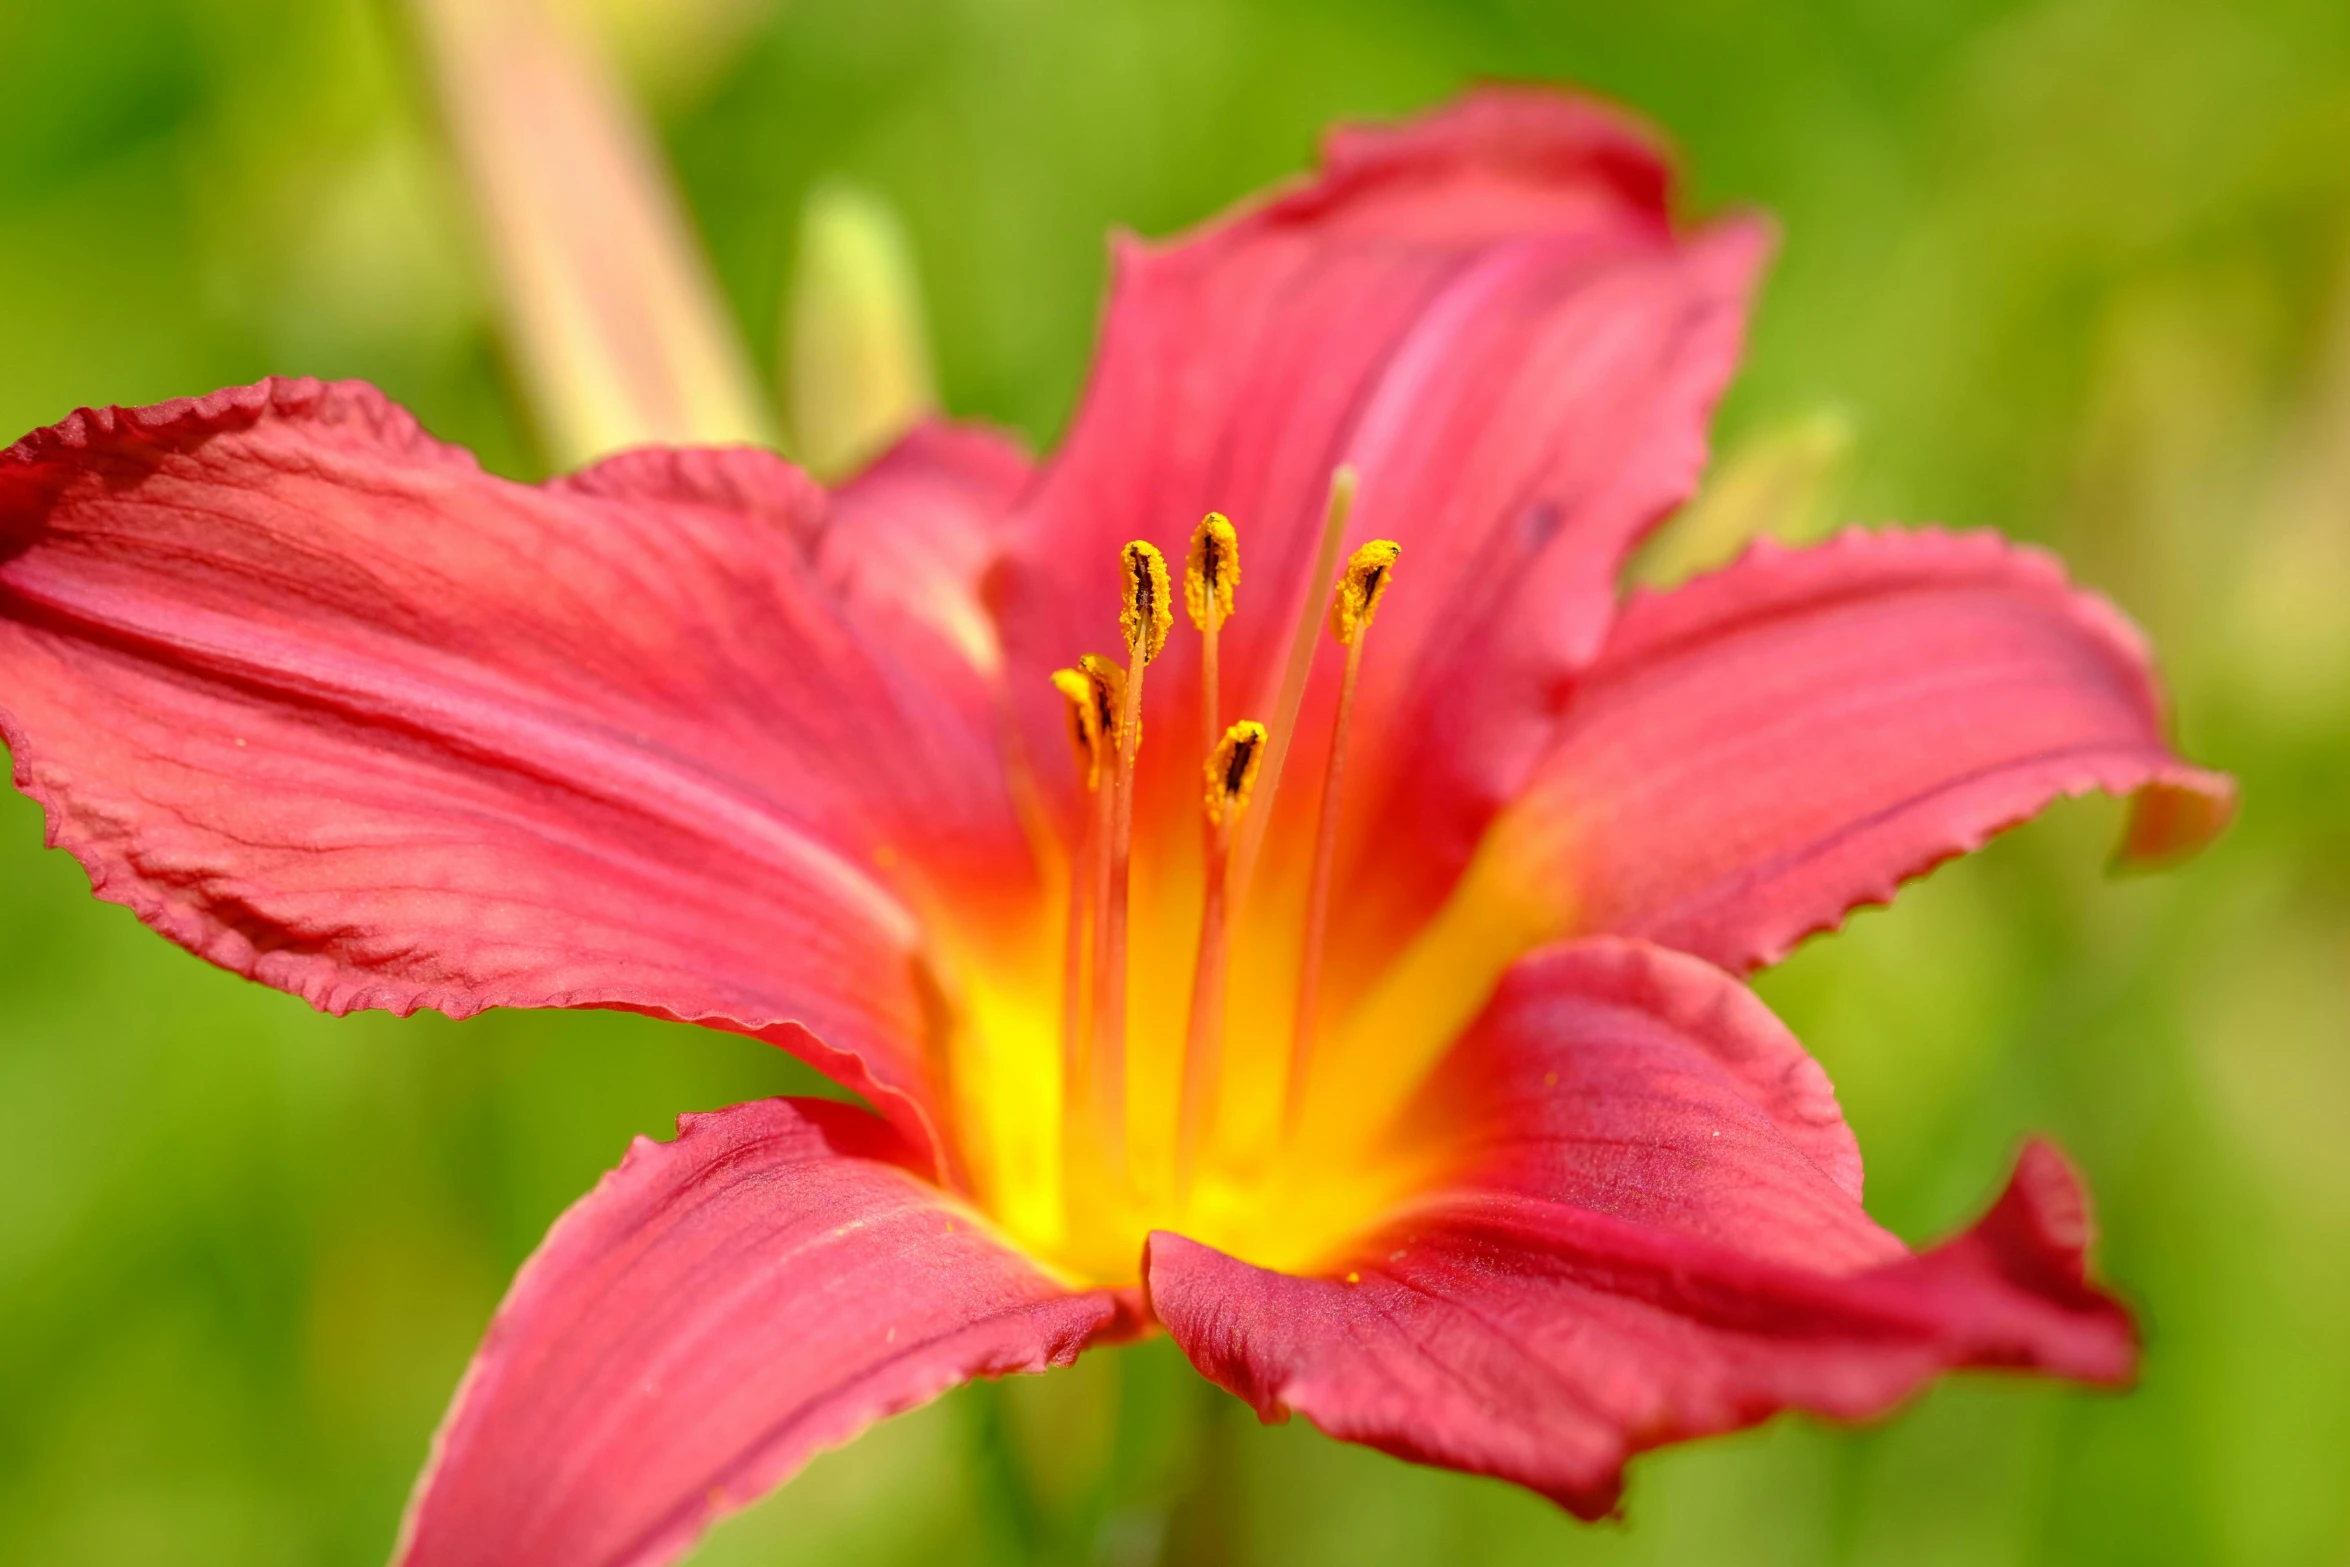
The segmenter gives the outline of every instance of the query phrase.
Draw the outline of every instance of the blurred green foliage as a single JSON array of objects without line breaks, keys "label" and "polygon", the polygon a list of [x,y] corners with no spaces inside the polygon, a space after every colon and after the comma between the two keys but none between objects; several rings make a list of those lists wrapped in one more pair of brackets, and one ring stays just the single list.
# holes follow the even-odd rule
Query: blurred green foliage
[{"label": "blurred green foliage", "polygon": [[[2244,818],[2202,861],[2160,879],[2102,878],[2113,807],[2072,804],[1805,950],[1762,986],[1831,1069],[1871,1164],[1871,1208],[1913,1240],[1958,1224],[1988,1197],[2026,1129],[2052,1130],[2083,1163],[2102,1202],[2104,1271],[2142,1310],[2151,1345],[2142,1388],[2121,1398],[1986,1378],[1950,1383],[1886,1426],[1850,1433],[1795,1420],[1642,1461],[1624,1525],[1582,1529],[1524,1494],[1253,1422],[1157,1346],[1095,1357],[1069,1376],[969,1390],[874,1432],[712,1537],[712,1563],[1044,1560],[2306,1563],[2350,1561],[2350,558],[2350,9],[2336,0],[1664,0],[1638,8],[1522,0],[737,0],[706,58],[636,18],[663,133],[749,341],[774,344],[803,194],[847,177],[895,201],[916,243],[948,407],[1051,438],[1082,383],[1110,224],[1165,233],[1301,166],[1329,118],[1407,112],[1483,75],[1583,81],[1635,105],[1681,141],[1697,210],[1752,203],[1779,215],[1786,245],[1721,427],[1725,443],[1827,413],[1854,432],[1843,515],[1987,524],[2054,545],[2155,635],[2193,753],[2242,777]],[[378,1562],[432,1425],[511,1269],[635,1132],[665,1133],[673,1113],[812,1084],[781,1054],[741,1040],[601,1014],[334,1020],[205,968],[100,903],[15,795],[0,799],[0,1559],[31,1563]],[[84,403],[152,401],[278,372],[367,376],[503,472],[538,468],[502,366],[471,234],[397,11],[361,0],[13,0],[0,11],[0,430],[21,431]]]}]

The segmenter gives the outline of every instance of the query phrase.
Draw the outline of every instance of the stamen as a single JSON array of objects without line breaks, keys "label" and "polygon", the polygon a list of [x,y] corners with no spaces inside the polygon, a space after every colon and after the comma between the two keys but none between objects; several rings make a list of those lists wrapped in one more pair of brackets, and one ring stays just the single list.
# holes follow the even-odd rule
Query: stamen
[{"label": "stamen", "polygon": [[1234,612],[1239,569],[1236,530],[1223,514],[1210,512],[1192,533],[1185,576],[1185,599],[1190,618],[1203,637],[1200,668],[1203,753],[1213,753],[1219,742],[1220,661],[1219,656],[1220,627]]},{"label": "stamen", "polygon": [[1172,623],[1168,573],[1162,553],[1146,541],[1132,541],[1121,552],[1123,586],[1120,625],[1131,657],[1119,696],[1116,784],[1107,840],[1107,870],[1097,946],[1094,1016],[1094,1089],[1096,1113],[1108,1169],[1122,1169],[1125,1161],[1127,940],[1136,757],[1141,740],[1140,711],[1145,669],[1163,648]]},{"label": "stamen", "polygon": [[[1073,942],[1066,957],[1076,967],[1068,982],[1064,1006],[1064,1084],[1063,1153],[1065,1170],[1079,1168],[1078,1150],[1089,1130],[1102,1125],[1101,1090],[1086,1043],[1092,1038],[1100,1003],[1099,972],[1111,878],[1109,848],[1117,792],[1115,766],[1121,748],[1119,724],[1125,686],[1125,670],[1111,659],[1089,654],[1081,657],[1077,671],[1095,742],[1087,786],[1093,801],[1083,848],[1072,874],[1072,925],[1076,920],[1075,899],[1084,898],[1087,950],[1080,952]],[[1077,702],[1077,694],[1056,675],[1055,684]],[[1077,1195],[1064,1188],[1065,1205]]]},{"label": "stamen", "polygon": [[[1086,957],[1100,835],[1095,826],[1097,811],[1090,807],[1085,812],[1071,864],[1065,943],[1062,1006],[1062,1150],[1064,1183],[1077,1162],[1072,1136],[1082,1089],[1088,979]],[[1050,681],[1068,702],[1072,745],[1082,785],[1089,794],[1100,794],[1103,748],[1108,736],[1096,682],[1078,669],[1055,670]]]},{"label": "stamen", "polygon": [[1205,782],[1204,803],[1209,824],[1219,837],[1228,837],[1246,808],[1261,765],[1267,733],[1264,724],[1244,719],[1229,728],[1203,768]]},{"label": "stamen", "polygon": [[[1125,742],[1120,729],[1126,674],[1123,666],[1103,655],[1087,654],[1079,659],[1079,672],[1089,685],[1095,709],[1094,725],[1104,765],[1112,767]],[[1098,774],[1088,790],[1098,788]]]},{"label": "stamen", "polygon": [[[1352,465],[1341,465],[1332,472],[1321,539],[1302,596],[1269,729],[1268,749],[1263,768],[1268,796],[1277,795],[1316,648],[1313,628],[1319,610],[1321,585],[1330,581],[1358,488],[1358,476]],[[1269,807],[1246,820],[1240,833],[1230,881],[1230,899],[1233,909],[1245,908],[1247,895],[1273,813]]]},{"label": "stamen", "polygon": [[1330,631],[1347,651],[1326,767],[1311,875],[1284,1109],[1284,1134],[1294,1139],[1310,1073],[1347,743],[1363,652],[1374,615],[1391,579],[1400,550],[1394,541],[1375,540],[1356,550],[1333,593],[1329,616]]},{"label": "stamen", "polygon": [[1125,585],[1119,625],[1125,641],[1141,665],[1154,660],[1162,651],[1173,622],[1167,567],[1161,552],[1147,541],[1130,541],[1120,553]]},{"label": "stamen", "polygon": [[1221,1079],[1230,905],[1226,896],[1234,830],[1245,811],[1266,751],[1266,728],[1258,722],[1242,720],[1228,730],[1204,763],[1204,804],[1209,837],[1199,947],[1195,965],[1179,1110],[1176,1174],[1178,1203],[1188,1202],[1198,1154],[1212,1136],[1216,1095]]},{"label": "stamen", "polygon": [[1373,540],[1354,553],[1333,597],[1330,614],[1330,632],[1341,645],[1352,646],[1361,631],[1366,629],[1390,580],[1400,548],[1393,541]]},{"label": "stamen", "polygon": [[1079,669],[1060,669],[1051,674],[1051,682],[1068,702],[1072,747],[1084,786],[1088,794],[1098,790],[1101,778],[1102,748],[1108,732],[1104,711],[1097,702],[1095,682]]}]

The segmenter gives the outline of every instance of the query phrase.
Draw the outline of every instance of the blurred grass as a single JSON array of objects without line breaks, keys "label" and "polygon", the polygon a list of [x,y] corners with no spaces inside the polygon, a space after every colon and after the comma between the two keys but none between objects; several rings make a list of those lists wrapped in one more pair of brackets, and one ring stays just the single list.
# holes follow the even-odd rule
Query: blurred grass
[{"label": "blurred grass", "polygon": [[[1628,1525],[1582,1529],[1507,1487],[1405,1467],[1208,1397],[1162,1343],[1042,1382],[974,1389],[872,1433],[713,1537],[709,1562],[1114,1560],[2316,1563],[2350,1561],[2350,706],[2350,11],[2334,0],[1860,4],[1677,0],[1642,8],[1398,0],[794,0],[723,6],[731,51],[656,47],[644,66],[673,156],[749,342],[774,343],[803,195],[834,177],[881,191],[905,213],[924,279],[947,406],[1051,438],[1077,392],[1098,310],[1105,226],[1167,232],[1302,164],[1326,119],[1415,109],[1482,74],[1581,80],[1627,100],[1680,139],[1699,209],[1753,203],[1779,215],[1787,242],[1721,427],[1727,445],[1831,410],[1854,431],[1845,514],[1994,526],[2054,545],[2154,633],[2192,751],[2244,780],[2244,819],[2205,860],[2160,879],[2102,878],[2112,807],[2070,805],[1802,952],[1763,986],[1832,1071],[1871,1163],[1871,1208],[1913,1240],[1955,1225],[1986,1199],[2026,1129],[2052,1130],[2085,1166],[2102,1204],[2105,1271],[2142,1310],[2152,1346],[2142,1388],[2119,1399],[1987,1378],[1948,1384],[1890,1425],[1851,1433],[1794,1420],[1636,1465]],[[101,904],[13,794],[0,801],[0,1559],[33,1563],[380,1561],[429,1430],[511,1268],[635,1132],[665,1133],[673,1113],[811,1084],[777,1051],[601,1014],[332,1020],[200,966]],[[14,434],[86,402],[145,402],[282,371],[369,377],[506,473],[540,464],[505,379],[466,222],[394,11],[366,0],[18,0],[0,12],[0,431]]]}]

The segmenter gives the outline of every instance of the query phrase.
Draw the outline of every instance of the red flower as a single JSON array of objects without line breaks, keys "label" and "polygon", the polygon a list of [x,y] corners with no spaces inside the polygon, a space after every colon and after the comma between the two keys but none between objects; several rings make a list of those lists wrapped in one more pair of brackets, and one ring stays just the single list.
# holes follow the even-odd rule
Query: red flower
[{"label": "red flower", "polygon": [[[1863,1213],[1859,1154],[1821,1070],[1734,977],[2064,793],[2136,791],[2130,854],[2188,849],[2224,822],[2230,786],[2171,755],[2142,643],[2048,560],[1985,535],[1853,533],[1812,551],[1766,547],[1680,590],[1616,602],[1624,552],[1690,490],[1766,238],[1744,220],[1676,232],[1661,159],[1642,134],[1590,104],[1497,90],[1403,128],[1340,132],[1319,178],[1164,249],[1123,245],[1100,367],[1065,451],[1038,474],[993,436],[934,425],[832,496],[758,450],[643,450],[536,489],[489,478],[364,386],[277,381],[150,409],[83,411],[0,458],[0,721],[25,788],[104,895],[204,957],[330,1009],[614,1006],[756,1034],[801,1054],[875,1107],[783,1099],[685,1119],[674,1143],[639,1142],[522,1269],[455,1401],[407,1521],[406,1562],[659,1562],[827,1445],[966,1378],[1064,1364],[1089,1343],[1163,1325],[1205,1373],[1258,1406],[1409,1457],[1512,1478],[1589,1517],[1613,1507],[1628,1453],[1797,1408],[1864,1417],[1949,1367],[1999,1364],[2114,1382],[2135,1358],[2127,1315],[2083,1281],[2083,1198],[2060,1158],[2037,1145],[1976,1229],[1916,1256]],[[1297,686],[1332,578],[1324,492],[1342,463],[1360,474],[1356,558],[1333,617],[1347,645]],[[1213,690],[1154,553],[1211,508],[1187,606],[1217,637]],[[1124,593],[1127,669],[1047,678],[1108,641]]]}]

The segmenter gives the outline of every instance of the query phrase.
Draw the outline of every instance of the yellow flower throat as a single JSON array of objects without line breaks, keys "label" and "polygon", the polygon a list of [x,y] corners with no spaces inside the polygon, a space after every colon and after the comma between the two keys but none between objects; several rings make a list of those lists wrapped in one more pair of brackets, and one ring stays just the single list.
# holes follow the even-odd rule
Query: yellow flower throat
[{"label": "yellow flower throat", "polygon": [[[1402,956],[1411,991],[1382,982],[1348,1020],[1322,1016],[1323,963],[1354,700],[1370,632],[1401,555],[1395,542],[1378,539],[1337,560],[1355,486],[1351,469],[1334,476],[1312,583],[1332,583],[1325,621],[1345,658],[1306,872],[1258,881],[1258,871],[1313,661],[1323,601],[1309,589],[1291,636],[1271,714],[1228,720],[1218,711],[1220,632],[1237,611],[1240,540],[1228,519],[1210,513],[1191,535],[1182,600],[1200,640],[1200,814],[1195,849],[1162,832],[1137,862],[1134,789],[1146,676],[1173,629],[1174,596],[1166,559],[1143,540],[1121,549],[1123,662],[1090,654],[1050,677],[1064,701],[1082,808],[1073,841],[1056,848],[1057,907],[1031,929],[961,930],[947,940],[958,976],[951,1093],[958,1150],[976,1202],[1019,1243],[1079,1281],[1131,1283],[1150,1229],[1175,1229],[1264,1266],[1311,1268],[1429,1175],[1433,1155],[1404,1153],[1364,1135],[1382,1122],[1470,1010],[1547,917],[1509,913],[1521,900],[1480,897],[1467,918],[1448,906]],[[1444,980],[1434,1004],[1418,995],[1433,965]],[[1236,954],[1233,933],[1246,912],[1253,945]]]}]

